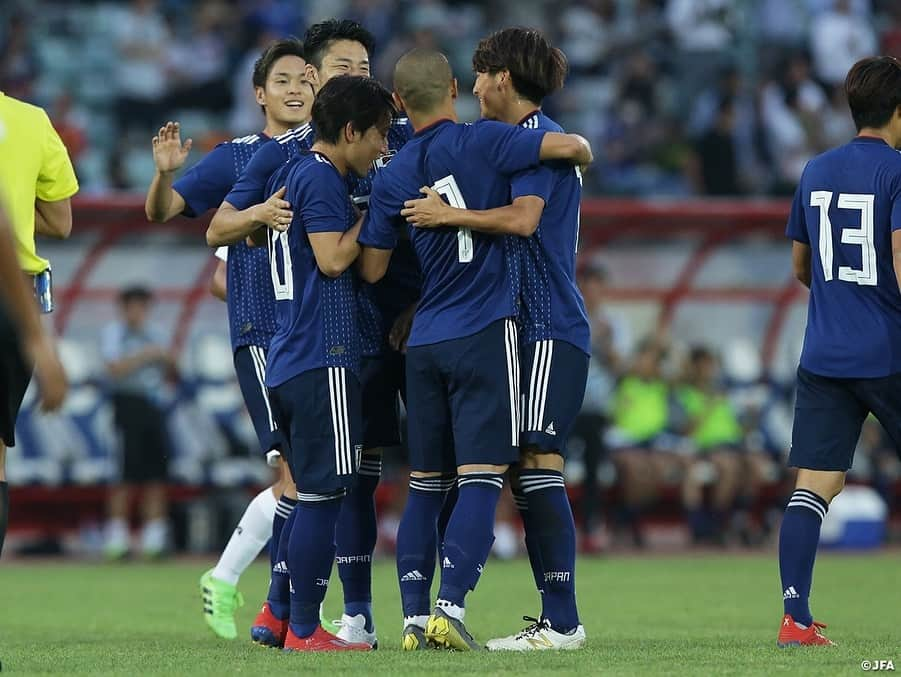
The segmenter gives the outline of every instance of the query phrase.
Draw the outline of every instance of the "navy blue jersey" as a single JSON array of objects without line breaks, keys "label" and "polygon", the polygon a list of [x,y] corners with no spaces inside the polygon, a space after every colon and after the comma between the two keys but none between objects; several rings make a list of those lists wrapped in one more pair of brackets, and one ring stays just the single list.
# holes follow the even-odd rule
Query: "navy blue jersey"
[{"label": "navy blue jersey", "polygon": [[[510,203],[510,175],[538,164],[540,147],[545,132],[487,121],[466,125],[444,120],[419,131],[375,178],[366,219],[359,238],[360,243],[375,248],[392,249],[398,244],[398,227],[405,221],[399,216],[405,200],[418,198],[420,186],[430,185],[454,206],[480,210],[498,207]],[[498,319],[514,316],[517,311],[518,267],[511,264],[505,238],[453,227],[423,229],[410,227],[409,232],[423,275],[423,286],[408,345],[426,345],[474,334]]]},{"label": "navy blue jersey", "polygon": [[[397,315],[418,299],[421,282],[419,268],[411,247],[399,246],[400,252],[383,280],[373,287],[361,285],[359,293],[359,314],[364,355],[371,356],[379,354],[385,347],[387,335]],[[288,164],[302,152],[310,149],[315,141],[315,133],[311,125],[307,124],[289,131],[264,145],[247,166],[232,190],[225,199],[237,209],[242,210],[263,202],[284,183],[271,180],[276,171]],[[388,136],[388,154],[378,159],[366,178],[347,176],[347,189],[353,196],[354,202],[363,209],[368,202],[373,177],[410,138],[412,130],[406,118],[398,118],[390,126]]]},{"label": "navy blue jersey", "polygon": [[860,378],[882,377],[901,372],[901,296],[893,267],[891,231],[901,229],[901,155],[880,139],[859,136],[851,142],[816,157],[805,168],[793,201],[787,228],[788,238],[811,246],[812,276],[807,325],[800,366],[821,376]]},{"label": "navy blue jersey", "polygon": [[360,335],[356,309],[357,281],[350,267],[335,279],[324,275],[318,267],[309,238],[310,233],[347,231],[355,223],[355,210],[347,192],[345,179],[324,155],[310,151],[302,155],[292,166],[285,179],[286,199],[292,203],[294,215],[291,223],[285,232],[270,230],[269,249],[273,290],[276,301],[277,331],[271,342],[267,359],[266,386],[275,387],[306,371],[329,367],[344,367],[359,375],[361,354]]},{"label": "navy blue jersey", "polygon": [[[552,162],[515,175],[511,181],[511,199],[528,195],[538,196],[546,203],[539,224],[532,236],[521,241],[520,262],[522,267],[520,320],[522,328],[521,338],[527,344],[550,339],[557,339],[572,344],[590,356],[590,329],[582,295],[576,283],[575,273],[580,214],[581,176],[577,167],[564,162]],[[564,130],[539,110],[522,121],[522,127],[557,132]]]},{"label": "navy blue jersey", "polygon": [[[267,348],[275,329],[275,310],[270,289],[268,256],[263,248],[248,248],[243,241],[228,247],[227,262],[227,304],[232,350],[248,345]],[[263,134],[253,134],[220,144],[174,182],[173,189],[181,195],[185,202],[184,215],[192,217],[199,216],[222,202],[254,155],[269,139]]]}]

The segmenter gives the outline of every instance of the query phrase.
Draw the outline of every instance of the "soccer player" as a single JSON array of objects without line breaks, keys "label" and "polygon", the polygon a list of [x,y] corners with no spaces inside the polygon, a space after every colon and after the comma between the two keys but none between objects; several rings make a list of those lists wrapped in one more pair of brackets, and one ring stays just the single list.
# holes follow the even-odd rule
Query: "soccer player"
[{"label": "soccer player", "polygon": [[283,647],[290,651],[370,650],[371,644],[344,641],[321,627],[318,610],[324,598],[335,554],[336,526],[344,497],[356,480],[362,449],[361,387],[359,382],[361,347],[355,288],[359,282],[349,268],[359,254],[359,222],[346,185],[347,174],[366,175],[371,164],[386,151],[386,139],[394,111],[390,93],[369,77],[345,76],[332,79],[318,92],[312,109],[317,138],[311,150],[294,163],[286,179],[286,196],[295,214],[286,230],[272,230],[269,245],[278,328],[270,348],[266,384],[271,389],[276,416],[287,443],[298,494],[288,545],[287,562],[291,585],[289,624]]},{"label": "soccer player", "polygon": [[[590,349],[590,330],[583,299],[574,279],[578,235],[581,182],[580,170],[566,163],[548,163],[515,175],[510,182],[512,204],[485,211],[472,211],[450,206],[433,190],[425,187],[426,199],[407,202],[403,214],[412,224],[424,227],[459,225],[484,233],[520,236],[521,287],[522,403],[519,463],[512,469],[514,498],[524,522],[527,546],[536,586],[541,593],[542,609],[538,619],[517,634],[487,642],[490,650],[519,650],[574,649],[584,645],[585,633],[578,616],[575,597],[576,530],[563,478],[565,443],[581,405],[586,384]],[[543,98],[562,87],[567,70],[566,57],[537,30],[510,27],[481,40],[472,59],[477,76],[473,92],[479,99],[482,117],[528,128],[559,132],[563,129],[540,111]]]},{"label": "soccer player", "polygon": [[[48,314],[53,308],[50,263],[37,255],[35,241],[36,234],[63,240],[69,236],[72,226],[71,197],[78,191],[78,183],[66,149],[44,110],[0,93],[0,191],[12,228],[20,270],[30,279],[41,311]],[[31,368],[25,354],[11,348],[4,356],[2,371],[3,391],[0,403],[0,534],[0,545],[4,539],[7,524],[8,502],[8,487],[5,478],[5,447],[14,445],[15,421],[31,376]]]},{"label": "soccer player", "polygon": [[[339,637],[352,642],[378,643],[371,610],[371,566],[377,535],[374,495],[381,473],[381,448],[399,445],[400,437],[396,401],[403,382],[403,360],[399,352],[389,347],[388,334],[419,296],[420,271],[408,239],[401,242],[385,280],[376,286],[361,285],[358,291],[363,357],[361,380],[363,396],[363,455],[358,482],[344,502],[339,520],[337,562],[345,597]],[[283,211],[277,217],[276,228],[284,227],[293,214],[278,185],[265,189],[277,170],[286,171],[286,162],[296,161],[301,152],[310,148],[316,137],[311,124],[290,131],[261,148],[223,203],[209,228],[208,243],[218,245],[244,238],[259,227],[252,212],[269,196]],[[352,21],[329,20],[312,26],[305,35],[309,78],[316,88],[341,75],[368,75],[374,39],[363,27]],[[278,645],[285,635],[288,615],[288,577],[283,557],[278,557],[273,571],[268,599],[254,623],[252,634],[258,643]],[[365,206],[376,169],[384,166],[409,138],[410,130],[406,118],[395,118],[389,128],[388,149],[365,177],[348,177],[348,183],[356,204]]]},{"label": "soccer player", "polygon": [[[409,497],[398,533],[398,571],[405,617],[404,649],[424,648],[426,640],[443,647],[465,650],[479,648],[463,624],[465,594],[475,587],[493,541],[494,514],[507,467],[519,457],[519,367],[516,316],[518,269],[506,238],[478,233],[466,228],[412,229],[410,236],[423,272],[423,290],[407,344],[408,433],[412,471]],[[395,98],[408,114],[417,134],[376,177],[359,242],[364,246],[359,266],[363,278],[373,282],[383,275],[397,241],[404,201],[415,197],[423,185],[430,186],[457,206],[486,210],[508,202],[510,174],[536,166],[542,158],[590,162],[590,148],[580,137],[483,121],[470,125],[455,124],[456,83],[444,54],[428,50],[415,50],[401,57],[394,74]],[[437,604],[430,618],[430,586],[437,542],[436,523],[445,496],[457,473],[459,493],[443,543],[442,575]]]},{"label": "soccer player", "polygon": [[[283,524],[296,503],[296,493],[288,464],[278,455],[281,444],[264,384],[266,353],[276,325],[268,258],[264,249],[250,248],[242,241],[216,251],[220,260],[215,279],[225,278],[224,284],[214,285],[214,292],[227,302],[231,342],[238,381],[263,454],[279,468],[279,477],[272,487],[261,491],[250,503],[215,567],[200,578],[205,622],[219,636],[230,640],[238,636],[233,614],[242,601],[236,588],[240,576],[270,540],[270,558],[274,561]],[[162,223],[178,215],[196,217],[219,205],[255,152],[269,139],[309,120],[313,94],[305,72],[304,45],[296,39],[285,39],[269,44],[254,65],[252,83],[266,122],[263,131],[220,144],[179,179],[173,177],[185,162],[192,140],[181,143],[179,123],[168,122],[152,140],[156,171],[145,200],[147,219]],[[264,204],[258,208],[256,219],[272,222],[274,209]]]},{"label": "soccer player", "polygon": [[796,488],[789,500],[780,530],[779,555],[784,611],[777,642],[779,647],[834,645],[821,631],[825,625],[814,620],[808,602],[821,524],[832,499],[843,489],[845,474],[851,465],[863,422],[870,413],[880,421],[901,455],[901,272],[901,137],[901,62],[892,56],[866,58],[853,65],[845,81],[845,92],[858,134],[851,142],[813,158],[806,166],[795,194],[787,226],[787,236],[792,239],[792,262],[795,275],[810,291],[807,327],[797,375],[796,403],[789,464],[798,468]]}]

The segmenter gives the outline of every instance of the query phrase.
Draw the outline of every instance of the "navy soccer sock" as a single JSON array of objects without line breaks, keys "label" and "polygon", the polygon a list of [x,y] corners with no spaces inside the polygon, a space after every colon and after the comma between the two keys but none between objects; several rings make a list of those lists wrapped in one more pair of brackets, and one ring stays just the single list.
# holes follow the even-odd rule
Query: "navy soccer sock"
[{"label": "navy soccer sock", "polygon": [[822,521],[828,510],[828,502],[810,490],[796,489],[790,498],[786,508],[780,531],[779,546],[779,558],[784,604],[784,613],[791,615],[796,622],[809,627],[813,621],[809,607],[809,601],[814,565]]},{"label": "navy soccer sock", "polygon": [[539,548],[536,539],[535,525],[530,513],[528,502],[520,486],[511,489],[514,501],[523,522],[527,552],[532,573],[536,588],[540,595],[543,594],[544,582],[544,575]]},{"label": "navy soccer sock", "polygon": [[437,529],[438,527],[438,553],[439,559],[443,559],[443,550],[446,531],[458,497],[458,486],[453,475],[453,480],[450,485],[451,487],[447,493],[438,520]]},{"label": "navy soccer sock", "polygon": [[271,569],[269,590],[267,600],[271,611],[276,618],[283,620],[288,618],[290,613],[290,580],[288,566],[289,541],[297,514],[295,500],[295,506],[284,521],[277,549],[276,560]]},{"label": "navy soccer sock", "polygon": [[528,504],[528,510],[543,572],[542,618],[547,619],[555,631],[567,633],[579,625],[575,594],[576,529],[562,473],[554,470],[527,469],[520,471],[519,478],[520,486]]},{"label": "navy soccer sock", "polygon": [[397,533],[396,556],[397,569],[403,612],[406,619],[428,616],[431,610],[431,585],[434,577],[436,553],[438,548],[438,538],[437,523],[450,488],[454,483],[454,476],[437,476],[424,478],[410,477],[408,498]]},{"label": "navy soccer sock", "polygon": [[275,514],[273,519],[272,534],[269,547],[270,559],[270,565],[273,569],[279,560],[278,556],[280,540],[283,528],[294,507],[297,503],[296,499],[290,498],[285,496],[281,496],[278,501]]},{"label": "navy soccer sock", "polygon": [[7,529],[8,521],[9,500],[8,489],[8,483],[5,481],[0,481],[0,554],[2,554],[3,545]]},{"label": "navy soccer sock", "polygon": [[503,483],[503,475],[496,473],[482,473],[461,474],[458,479],[458,499],[447,528],[442,563],[442,573],[437,605],[452,615],[461,616],[466,594],[476,586],[494,540],[493,531],[496,509]]},{"label": "navy soccer sock", "polygon": [[376,455],[364,455],[361,461],[356,485],[348,494],[341,506],[336,529],[337,556],[336,562],[344,593],[344,613],[349,616],[363,615],[366,620],[366,630],[372,633],[371,586],[372,558],[377,538],[377,523],[374,496],[381,474],[382,458]]},{"label": "navy soccer sock", "polygon": [[291,583],[290,628],[299,637],[306,637],[312,634],[319,625],[319,608],[325,596],[335,555],[335,529],[345,492],[341,490],[330,494],[298,493],[298,503],[294,510],[295,518],[290,535],[288,549],[288,565]]}]

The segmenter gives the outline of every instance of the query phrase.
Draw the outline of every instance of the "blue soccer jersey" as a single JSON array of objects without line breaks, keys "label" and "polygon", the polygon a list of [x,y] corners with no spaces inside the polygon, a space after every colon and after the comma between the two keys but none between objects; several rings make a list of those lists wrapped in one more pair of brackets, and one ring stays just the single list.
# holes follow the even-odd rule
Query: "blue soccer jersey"
[{"label": "blue soccer jersey", "polygon": [[[418,132],[376,177],[366,218],[359,239],[361,245],[392,250],[397,244],[403,201],[418,198],[420,186],[429,185],[446,197],[451,206],[482,210],[509,204],[511,174],[538,165],[540,148],[545,132],[487,121],[465,125],[443,120]],[[445,227],[432,229],[410,228],[409,233],[424,276],[422,293],[408,342],[409,346],[426,345],[474,334],[499,319],[516,315],[518,268],[509,264],[506,238],[478,233],[464,228]]]},{"label": "blue soccer jersey", "polygon": [[[227,258],[227,306],[231,339],[233,350],[249,345],[267,348],[275,330],[275,311],[270,289],[268,257],[263,248],[250,248],[241,242],[229,246]],[[196,217],[221,204],[255,154],[270,139],[261,133],[233,139],[218,145],[173,184],[173,188],[185,201],[184,215]]]},{"label": "blue soccer jersey", "polygon": [[[412,247],[399,245],[399,254],[383,280],[373,287],[364,284],[359,289],[358,306],[363,354],[369,356],[377,355],[384,349],[387,335],[396,317],[406,308],[418,299],[421,282],[421,277]],[[281,187],[281,183],[271,180],[276,171],[288,164],[301,153],[310,149],[315,141],[315,132],[310,124],[289,131],[264,145],[247,166],[232,190],[225,199],[240,211],[264,201]],[[367,177],[354,177],[350,175],[346,178],[347,190],[353,195],[354,201],[361,208],[366,208],[374,174],[385,166],[410,137],[412,130],[406,118],[399,118],[393,121],[388,134],[388,154],[375,162]]]},{"label": "blue soccer jersey", "polygon": [[269,250],[273,290],[276,301],[277,330],[270,345],[267,361],[266,386],[275,387],[304,372],[327,367],[343,367],[359,374],[361,354],[360,336],[356,305],[356,290],[358,283],[350,267],[334,279],[320,272],[309,238],[310,233],[348,231],[355,222],[355,213],[344,178],[325,156],[315,152],[304,153],[293,165],[285,178],[286,198],[293,205],[294,215],[289,228],[285,232],[270,231]]},{"label": "blue soccer jersey", "polygon": [[[578,168],[564,162],[552,162],[515,175],[511,181],[511,200],[522,196],[533,195],[541,198],[545,204],[539,224],[532,236],[523,240],[520,247],[521,281],[521,339],[527,344],[549,339],[561,340],[572,344],[590,356],[590,328],[582,296],[576,284],[575,273],[580,214],[581,178]],[[562,128],[539,110],[522,121],[523,128],[562,132]]]},{"label": "blue soccer jersey", "polygon": [[807,324],[800,365],[810,372],[824,376],[860,378],[881,377],[901,372],[901,296],[893,267],[891,237],[894,230],[901,229],[901,155],[879,138],[858,137],[849,143],[814,158],[805,168],[793,201],[787,228],[788,238],[811,246],[812,275]]}]

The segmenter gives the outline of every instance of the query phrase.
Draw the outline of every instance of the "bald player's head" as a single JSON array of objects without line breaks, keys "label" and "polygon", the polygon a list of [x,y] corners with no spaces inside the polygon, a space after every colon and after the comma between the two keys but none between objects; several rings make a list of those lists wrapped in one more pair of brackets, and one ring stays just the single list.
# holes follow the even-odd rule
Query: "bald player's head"
[{"label": "bald player's head", "polygon": [[403,55],[396,64],[394,75],[394,88],[397,94],[402,100],[407,113],[430,113],[456,95],[456,86],[450,65],[444,54],[434,50],[417,48]]}]

